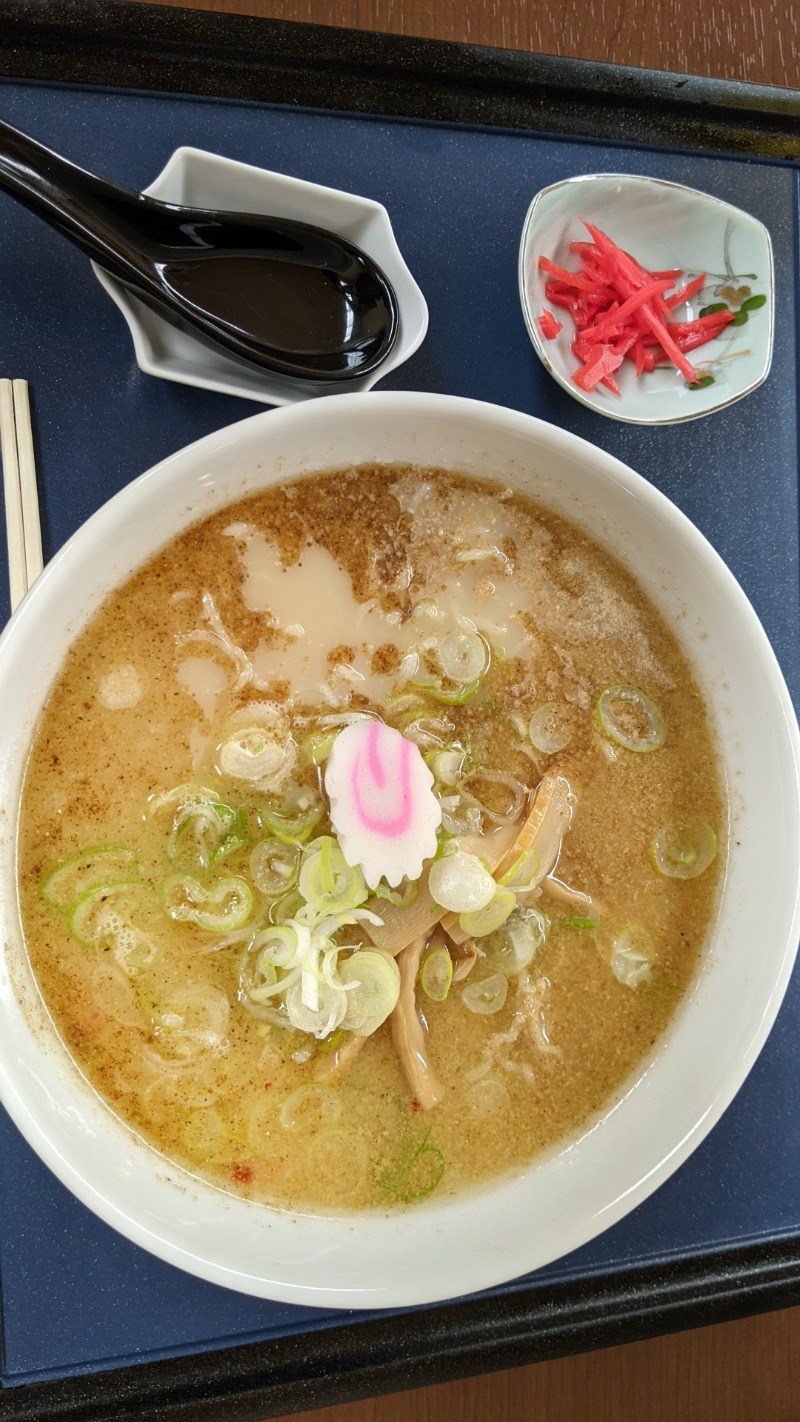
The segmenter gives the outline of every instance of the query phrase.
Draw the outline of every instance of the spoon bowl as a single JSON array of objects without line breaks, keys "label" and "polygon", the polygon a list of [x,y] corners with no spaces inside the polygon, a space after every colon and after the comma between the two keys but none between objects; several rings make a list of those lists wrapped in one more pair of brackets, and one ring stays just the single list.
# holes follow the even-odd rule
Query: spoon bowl
[{"label": "spoon bowl", "polygon": [[0,121],[0,186],[54,226],[152,309],[188,330],[206,346],[223,348],[235,358],[280,376],[324,384],[359,379],[375,370],[390,353],[398,334],[398,304],[393,288],[378,264],[350,241],[323,228],[284,217],[260,216],[181,206],[126,189],[82,169]]}]

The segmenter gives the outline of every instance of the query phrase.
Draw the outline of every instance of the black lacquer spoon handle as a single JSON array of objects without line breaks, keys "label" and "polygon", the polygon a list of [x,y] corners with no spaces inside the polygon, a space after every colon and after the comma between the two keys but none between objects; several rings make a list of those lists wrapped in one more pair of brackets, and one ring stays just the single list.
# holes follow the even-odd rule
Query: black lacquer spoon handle
[{"label": "black lacquer spoon handle", "polygon": [[137,255],[147,235],[143,231],[147,201],[139,195],[85,171],[4,122],[0,120],[0,186],[45,220],[121,280],[149,285]]}]

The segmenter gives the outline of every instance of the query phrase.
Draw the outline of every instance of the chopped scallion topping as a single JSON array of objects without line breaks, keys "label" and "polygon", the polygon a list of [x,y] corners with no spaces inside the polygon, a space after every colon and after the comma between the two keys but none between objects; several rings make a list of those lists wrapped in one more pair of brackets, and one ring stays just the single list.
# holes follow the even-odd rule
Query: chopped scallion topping
[{"label": "chopped scallion topping", "polygon": [[480,951],[488,966],[506,977],[516,976],[532,962],[539,947],[545,942],[550,926],[549,920],[538,909],[531,907],[518,907],[498,930],[481,941]]},{"label": "chopped scallion topping", "polygon": [[651,845],[651,858],[657,870],[666,877],[677,879],[691,879],[699,876],[707,870],[717,855],[717,842],[715,834],[706,823],[697,822],[682,828],[663,828],[658,831]]},{"label": "chopped scallion topping", "polygon": [[648,697],[634,686],[623,684],[605,688],[597,701],[596,714],[600,727],[609,738],[624,748],[637,753],[652,752],[663,746],[666,738],[666,725],[659,709]]},{"label": "chopped scallion topping", "polygon": [[613,974],[622,985],[634,989],[649,981],[652,974],[652,963],[654,956],[654,950],[648,936],[642,929],[630,927],[624,930],[615,940],[612,947],[610,964]]},{"label": "chopped scallion topping", "polygon": [[208,888],[187,875],[170,876],[163,886],[164,905],[169,916],[177,921],[193,923],[206,931],[214,933],[226,933],[241,927],[249,918],[253,905],[253,893],[248,883],[237,876],[218,880]]},{"label": "chopped scallion topping", "polygon": [[435,1002],[443,1002],[448,996],[453,979],[453,965],[451,957],[446,947],[442,945],[431,950],[423,960],[420,971],[420,985],[426,997]]},{"label": "chopped scallion topping", "polygon": [[507,977],[499,972],[480,981],[470,982],[462,991],[462,1000],[468,1009],[478,1015],[492,1015],[501,1010],[505,1003],[508,989]]},{"label": "chopped scallion topping", "polygon": [[461,913],[459,920],[460,928],[472,938],[482,938],[495,932],[510,916],[516,905],[516,895],[510,888],[498,886],[490,902],[478,910]]},{"label": "chopped scallion topping", "polygon": [[494,896],[497,886],[490,872],[478,857],[458,849],[455,853],[447,853],[436,859],[430,869],[428,885],[435,902],[445,910],[461,913],[468,913],[485,907]]},{"label": "chopped scallion topping", "polygon": [[42,893],[45,900],[55,908],[67,910],[78,902],[84,895],[97,888],[135,880],[138,875],[136,857],[132,851],[123,846],[108,844],[90,847],[62,862],[48,872],[42,883]]}]

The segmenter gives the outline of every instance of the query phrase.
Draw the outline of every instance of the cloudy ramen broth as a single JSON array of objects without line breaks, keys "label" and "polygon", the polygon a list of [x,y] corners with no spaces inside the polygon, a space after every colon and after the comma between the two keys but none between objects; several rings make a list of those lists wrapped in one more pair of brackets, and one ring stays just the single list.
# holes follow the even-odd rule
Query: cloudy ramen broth
[{"label": "cloudy ramen broth", "polygon": [[[676,641],[628,574],[582,531],[510,490],[439,470],[389,466],[332,471],[264,491],[188,529],[108,599],[70,651],[37,729],[24,787],[20,857],[22,914],[29,954],[43,994],[71,1054],[112,1110],[171,1160],[226,1190],[280,1206],[333,1209],[402,1207],[462,1190],[520,1165],[588,1122],[650,1056],[693,975],[714,914],[728,821],[715,746],[704,703]],[[428,779],[438,823],[435,858],[415,881],[368,887],[333,833],[325,777],[341,734],[375,719],[402,732]]]}]

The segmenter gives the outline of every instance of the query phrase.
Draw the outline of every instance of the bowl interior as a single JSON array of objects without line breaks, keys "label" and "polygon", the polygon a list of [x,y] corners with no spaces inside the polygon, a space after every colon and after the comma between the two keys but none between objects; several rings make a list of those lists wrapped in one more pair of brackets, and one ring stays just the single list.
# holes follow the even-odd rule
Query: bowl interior
[{"label": "bowl interior", "polygon": [[[637,424],[670,424],[693,419],[735,402],[762,384],[770,368],[773,339],[773,267],[771,241],[763,225],[748,214],[702,192],[647,177],[605,174],[573,178],[543,190],[532,201],[523,227],[519,267],[520,296],[526,324],[534,348],[549,372],[576,400],[609,417]],[[538,266],[542,255],[573,272],[579,267],[569,243],[589,239],[582,219],[596,224],[649,271],[662,272],[678,268],[690,277],[706,272],[707,282],[695,298],[675,313],[682,319],[694,319],[704,307],[725,299],[726,290],[766,296],[766,305],[752,313],[746,324],[731,326],[721,336],[688,356],[694,367],[713,376],[713,384],[691,390],[679,371],[667,363],[637,378],[632,361],[626,360],[616,373],[621,398],[600,386],[584,393],[571,379],[579,364],[570,348],[576,331],[569,313],[547,301],[547,275]],[[537,318],[550,309],[564,327],[552,341],[544,338]]]},{"label": "bowl interior", "polygon": [[[301,1218],[231,1198],[171,1165],[116,1120],[75,1068],[55,1034],[27,966],[15,904],[15,811],[10,811],[0,833],[0,1040],[0,1096],[30,1143],[70,1189],[113,1226],[164,1259],[219,1284],[275,1299],[324,1306],[364,1307],[421,1304],[487,1287],[542,1265],[590,1239],[644,1199],[697,1145],[733,1097],[766,1038],[792,969],[798,929],[798,732],[786,689],[767,640],[738,585],[703,538],[671,504],[624,465],[573,436],[517,413],[450,397],[377,393],[363,398],[333,398],[298,409],[263,414],[210,436],[146,473],[96,514],[49,565],[0,640],[0,796],[5,807],[17,806],[30,732],[67,645],[110,589],[184,526],[241,496],[280,480],[351,462],[404,461],[448,467],[521,488],[587,528],[626,563],[678,631],[715,715],[735,826],[717,929],[694,988],[647,1068],[605,1112],[601,1123],[520,1174],[471,1195],[390,1217]],[[767,900],[753,885],[771,883]]]}]

